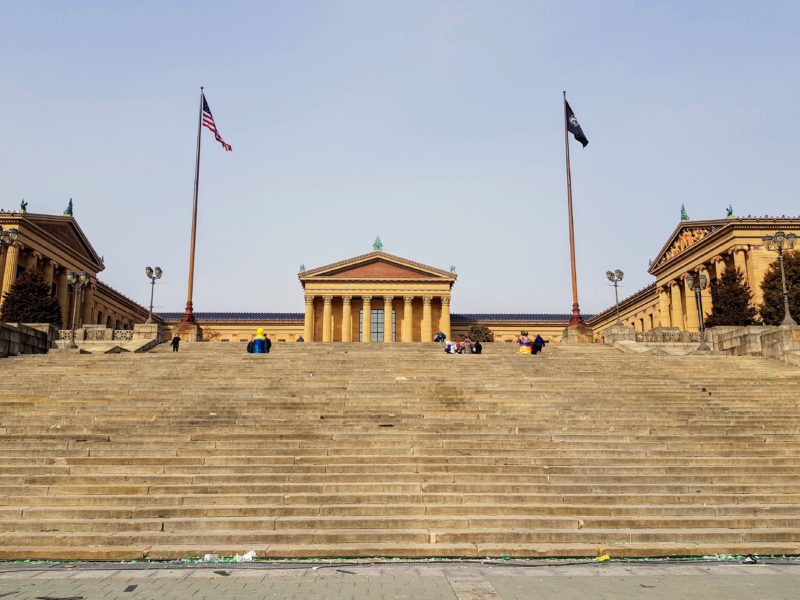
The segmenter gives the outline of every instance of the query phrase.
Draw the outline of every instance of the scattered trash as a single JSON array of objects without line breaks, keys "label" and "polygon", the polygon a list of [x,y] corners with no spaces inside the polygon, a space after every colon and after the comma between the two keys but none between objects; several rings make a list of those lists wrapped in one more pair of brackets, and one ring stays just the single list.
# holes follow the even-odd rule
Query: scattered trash
[{"label": "scattered trash", "polygon": [[595,558],[596,562],[605,562],[610,560],[611,558],[609,554],[604,554]]},{"label": "scattered trash", "polygon": [[211,416],[217,416],[217,413],[215,412],[209,412],[208,415]]},{"label": "scattered trash", "polygon": [[138,586],[138,584],[132,584],[130,585],[129,585],[122,591],[127,592],[131,592],[135,590]]},{"label": "scattered trash", "polygon": [[234,561],[239,562],[248,562],[253,560],[256,556],[256,552],[252,550],[242,555],[236,554],[233,559]]},{"label": "scattered trash", "polygon": [[203,562],[215,562],[219,561],[220,557],[216,554],[206,553],[203,558]]},{"label": "scattered trash", "polygon": [[647,588],[654,588],[656,587],[655,585],[651,585],[641,584],[640,582],[640,587]]},{"label": "scattered trash", "polygon": [[230,572],[221,570],[215,570],[214,573],[219,575],[222,576],[230,576]]},{"label": "scattered trash", "polygon": [[753,554],[748,554],[744,560],[742,562],[745,564],[757,564],[758,562],[757,558],[752,555]]}]

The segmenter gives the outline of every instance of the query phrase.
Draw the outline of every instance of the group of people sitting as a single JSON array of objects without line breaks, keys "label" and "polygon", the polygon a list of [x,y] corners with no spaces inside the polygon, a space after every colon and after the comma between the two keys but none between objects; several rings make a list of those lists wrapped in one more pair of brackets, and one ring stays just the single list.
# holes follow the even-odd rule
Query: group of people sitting
[{"label": "group of people sitting", "polygon": [[520,354],[537,354],[541,352],[547,342],[538,334],[532,341],[527,331],[523,330],[517,340]]},{"label": "group of people sitting", "polygon": [[258,328],[255,335],[250,337],[246,348],[248,353],[269,353],[271,348],[272,343],[266,335],[263,328]]},{"label": "group of people sitting", "polygon": [[472,341],[468,336],[464,336],[461,342],[458,341],[444,340],[444,349],[447,354],[482,354],[482,344],[478,341]]}]

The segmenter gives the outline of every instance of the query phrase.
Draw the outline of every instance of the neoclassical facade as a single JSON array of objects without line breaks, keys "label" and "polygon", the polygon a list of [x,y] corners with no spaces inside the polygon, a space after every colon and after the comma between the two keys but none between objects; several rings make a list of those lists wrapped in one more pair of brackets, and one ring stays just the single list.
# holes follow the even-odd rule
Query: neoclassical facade
[{"label": "neoclassical facade", "polygon": [[442,270],[386,253],[380,249],[367,254],[298,273],[305,299],[303,336],[306,341],[341,342],[430,342],[439,330],[449,336],[451,327],[450,312],[451,289],[457,278],[455,273]]},{"label": "neoclassical facade", "polygon": [[[63,328],[69,328],[74,322],[76,327],[92,324],[102,324],[114,329],[131,329],[134,323],[144,323],[148,314],[147,309],[97,279],[97,275],[105,268],[102,259],[96,252],[72,215],[50,215],[29,213],[25,211],[0,212],[0,225],[4,230],[15,229],[19,232],[15,243],[0,248],[0,271],[2,275],[2,295],[9,291],[19,275],[32,271],[38,274],[51,288],[51,293],[58,297],[62,312]],[[67,281],[67,271],[88,273],[90,283],[76,294]]]},{"label": "neoclassical facade", "polygon": [[[777,259],[777,254],[764,248],[762,237],[780,230],[800,234],[800,217],[739,217],[714,220],[682,221],[669,237],[647,271],[656,278],[652,284],[620,302],[621,321],[642,333],[657,328],[674,328],[691,332],[700,331],[700,322],[695,295],[688,283],[688,275],[698,273],[704,275],[708,281],[719,278],[727,269],[736,268],[742,273],[752,292],[752,304],[757,307],[763,303],[762,281],[768,269]],[[590,321],[596,339],[617,320],[613,305]],[[701,294],[704,319],[710,313],[713,307],[709,286]]]}]

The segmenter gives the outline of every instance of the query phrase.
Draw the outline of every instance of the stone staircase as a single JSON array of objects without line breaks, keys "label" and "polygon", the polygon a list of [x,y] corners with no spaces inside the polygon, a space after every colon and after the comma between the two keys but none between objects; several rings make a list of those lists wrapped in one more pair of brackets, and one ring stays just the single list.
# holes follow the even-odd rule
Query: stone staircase
[{"label": "stone staircase", "polygon": [[585,556],[607,551],[613,556],[703,555],[721,553],[800,554],[800,368],[759,358],[714,356],[636,356],[599,345],[548,347],[542,356],[518,356],[510,345],[486,345],[484,355],[449,356],[433,345],[334,344],[278,344],[270,355],[247,355],[240,344],[185,344],[177,355],[164,346],[146,354],[20,356],[0,361],[0,559],[159,559],[256,551],[259,557],[404,556]]}]

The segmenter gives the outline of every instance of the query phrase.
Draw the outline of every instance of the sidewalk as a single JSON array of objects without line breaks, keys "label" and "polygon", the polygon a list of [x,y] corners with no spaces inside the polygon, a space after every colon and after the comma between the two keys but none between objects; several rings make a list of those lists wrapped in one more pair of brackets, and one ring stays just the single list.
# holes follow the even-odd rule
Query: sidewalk
[{"label": "sidewalk", "polygon": [[800,588],[800,563],[791,565],[698,563],[692,564],[643,564],[623,563],[546,566],[503,566],[432,564],[408,566],[392,565],[366,566],[344,563],[322,568],[268,569],[254,563],[240,569],[222,563],[209,568],[125,568],[131,565],[48,565],[0,563],[0,599],[6,600],[161,600],[280,599],[455,600],[612,599],[645,598],[674,599],[699,598],[711,600],[797,599]]}]

